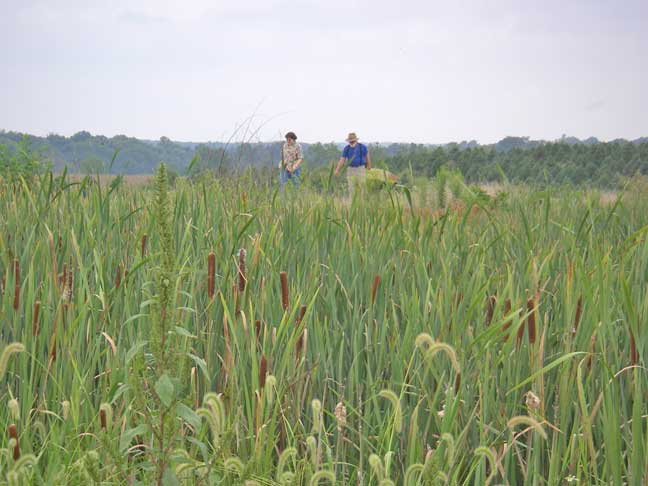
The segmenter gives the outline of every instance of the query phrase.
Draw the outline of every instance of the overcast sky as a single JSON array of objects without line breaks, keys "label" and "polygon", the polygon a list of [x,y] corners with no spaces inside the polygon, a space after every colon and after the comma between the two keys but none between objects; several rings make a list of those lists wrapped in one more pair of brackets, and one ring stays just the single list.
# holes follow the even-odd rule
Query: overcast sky
[{"label": "overcast sky", "polygon": [[50,133],[69,135],[81,130],[109,136],[119,134],[154,139],[164,135],[174,140],[207,141],[227,140],[248,118],[256,140],[275,140],[291,129],[305,142],[343,140],[349,131],[356,131],[363,141],[443,142],[475,139],[485,144],[512,135],[554,140],[564,134],[581,137],[596,136],[605,140],[648,136],[648,0],[438,1],[426,0],[315,0],[293,1],[269,0],[210,1],[132,0],[0,0],[0,128],[42,135]]}]

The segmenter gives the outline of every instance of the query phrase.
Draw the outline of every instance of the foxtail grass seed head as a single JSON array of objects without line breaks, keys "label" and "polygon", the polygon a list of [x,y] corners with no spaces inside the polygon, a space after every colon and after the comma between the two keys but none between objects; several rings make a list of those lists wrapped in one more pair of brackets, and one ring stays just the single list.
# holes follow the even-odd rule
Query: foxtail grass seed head
[{"label": "foxtail grass seed head", "polygon": [[399,397],[392,390],[384,389],[379,392],[379,396],[388,400],[391,404],[393,409],[394,419],[394,430],[399,434],[402,430],[402,423],[403,421],[401,403]]},{"label": "foxtail grass seed head", "polygon": [[241,294],[245,291],[247,281],[245,261],[246,253],[245,249],[241,248],[239,251],[238,270],[238,278],[239,280],[238,289]]},{"label": "foxtail grass seed head", "polygon": [[64,421],[67,421],[69,417],[70,409],[70,403],[68,400],[64,400],[61,404],[62,408],[62,416]]},{"label": "foxtail grass seed head", "polygon": [[211,299],[215,296],[215,261],[216,257],[214,252],[210,252],[208,256],[208,263],[207,280],[208,298]]},{"label": "foxtail grass seed head", "polygon": [[288,279],[287,274],[284,270],[280,272],[281,296],[281,302],[283,310],[287,311],[289,307]]},{"label": "foxtail grass seed head", "polygon": [[26,350],[23,344],[15,342],[4,347],[0,355],[0,382],[3,379],[8,365],[9,360],[12,354],[20,353]]},{"label": "foxtail grass seed head", "polygon": [[274,402],[277,380],[275,376],[269,373],[266,377],[265,387],[265,391],[267,403],[271,406]]},{"label": "foxtail grass seed head", "polygon": [[321,425],[322,405],[320,399],[313,399],[311,403],[312,412],[313,416],[313,432],[318,434],[321,430]]},{"label": "foxtail grass seed head", "polygon": [[16,398],[11,398],[8,402],[8,406],[12,419],[16,421],[20,421],[20,407],[18,402]]},{"label": "foxtail grass seed head", "polygon": [[528,416],[515,416],[510,419],[507,423],[508,428],[512,430],[518,425],[524,425],[531,429],[535,430],[539,435],[545,439],[547,439],[547,436],[541,424],[534,419]]}]

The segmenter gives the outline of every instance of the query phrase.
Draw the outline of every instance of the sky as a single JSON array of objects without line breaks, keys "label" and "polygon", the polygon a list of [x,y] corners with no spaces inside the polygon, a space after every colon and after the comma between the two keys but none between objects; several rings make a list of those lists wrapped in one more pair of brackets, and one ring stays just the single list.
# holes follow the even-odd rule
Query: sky
[{"label": "sky", "polygon": [[303,142],[343,141],[348,132],[355,131],[362,141],[434,143],[471,140],[489,144],[509,135],[553,140],[565,134],[585,138],[593,135],[603,140],[648,136],[648,0],[443,1],[429,0],[307,0],[299,1],[265,0],[212,1],[204,0],[0,0],[0,129],[43,135],[54,133],[68,136],[82,130],[108,136],[120,134],[149,139],[168,138],[181,141],[278,140],[291,129]]}]

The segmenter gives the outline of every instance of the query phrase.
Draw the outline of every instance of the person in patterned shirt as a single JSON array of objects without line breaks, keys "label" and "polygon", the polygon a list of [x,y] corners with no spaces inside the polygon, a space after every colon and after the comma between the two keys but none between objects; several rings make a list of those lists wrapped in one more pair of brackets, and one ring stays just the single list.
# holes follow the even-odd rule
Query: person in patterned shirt
[{"label": "person in patterned shirt", "polygon": [[281,160],[279,165],[280,171],[280,187],[282,187],[290,180],[295,186],[299,185],[299,179],[301,175],[302,153],[300,145],[296,142],[297,138],[296,134],[293,132],[288,132],[285,136],[286,142],[282,145]]}]

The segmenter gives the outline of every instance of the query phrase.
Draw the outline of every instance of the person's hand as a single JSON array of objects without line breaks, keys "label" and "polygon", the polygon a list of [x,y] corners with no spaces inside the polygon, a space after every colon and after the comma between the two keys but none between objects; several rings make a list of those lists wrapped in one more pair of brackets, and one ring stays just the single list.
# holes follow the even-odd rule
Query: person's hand
[{"label": "person's hand", "polygon": [[336,176],[340,175],[339,174],[339,168],[336,168],[334,174]]},{"label": "person's hand", "polygon": [[287,172],[292,173],[293,169],[293,168],[292,164],[288,164],[286,168]]}]

